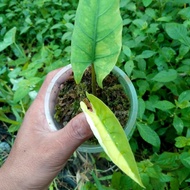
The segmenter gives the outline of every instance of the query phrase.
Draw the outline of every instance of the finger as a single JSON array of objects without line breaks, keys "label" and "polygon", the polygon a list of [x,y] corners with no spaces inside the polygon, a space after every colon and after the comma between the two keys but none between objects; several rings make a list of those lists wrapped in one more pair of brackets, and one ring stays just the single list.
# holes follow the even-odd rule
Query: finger
[{"label": "finger", "polygon": [[92,132],[87,122],[84,114],[82,113],[75,117],[62,129],[58,131],[57,130],[56,138],[57,142],[59,142],[62,146],[62,153],[63,151],[65,155],[69,155],[70,156],[83,142],[91,137],[92,137]]}]

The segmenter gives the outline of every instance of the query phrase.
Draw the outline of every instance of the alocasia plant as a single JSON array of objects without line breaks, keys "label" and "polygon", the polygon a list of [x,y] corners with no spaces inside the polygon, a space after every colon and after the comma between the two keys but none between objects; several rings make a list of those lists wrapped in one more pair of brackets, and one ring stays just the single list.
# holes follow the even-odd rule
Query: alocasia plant
[{"label": "alocasia plant", "polygon": [[[120,1],[118,0],[80,0],[76,14],[75,25],[72,38],[71,55],[71,63],[76,83],[80,83],[83,75],[87,67],[91,66],[92,76],[92,93],[96,96],[96,81],[100,87],[103,87],[102,82],[105,77],[111,72],[116,63],[121,50],[122,40],[122,20],[119,9]],[[83,102],[81,102],[81,107],[85,114],[94,134],[105,151],[114,163],[124,172],[140,185],[143,186],[140,178],[135,160],[129,144],[123,129],[114,115],[106,105],[93,95],[87,95],[92,105],[93,112],[89,111]]]}]

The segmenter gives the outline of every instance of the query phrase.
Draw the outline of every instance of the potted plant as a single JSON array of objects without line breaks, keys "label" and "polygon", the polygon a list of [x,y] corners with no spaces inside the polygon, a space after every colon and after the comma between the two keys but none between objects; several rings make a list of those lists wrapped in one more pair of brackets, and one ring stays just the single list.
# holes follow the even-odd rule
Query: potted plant
[{"label": "potted plant", "polygon": [[110,109],[99,99],[96,97],[97,93],[97,85],[101,88],[103,88],[103,80],[112,72],[119,80],[128,96],[130,103],[130,110],[129,119],[125,128],[128,139],[132,135],[134,128],[134,124],[137,113],[137,99],[135,90],[129,78],[119,68],[115,66],[121,49],[122,41],[122,21],[119,9],[120,0],[87,0],[80,0],[78,6],[76,14],[75,25],[72,37],[71,52],[71,65],[66,66],[53,78],[48,88],[45,100],[45,111],[48,122],[53,131],[60,128],[59,123],[55,121],[54,116],[56,99],[60,89],[60,85],[65,82],[74,74],[75,83],[79,85],[83,76],[88,67],[89,69],[90,67],[92,94],[86,93],[92,107],[92,111],[89,111],[86,104],[82,101],[80,104],[83,111],[84,112],[92,130],[101,145],[82,145],[79,149],[80,151],[99,152],[103,149],[118,167],[140,185],[143,186],[140,178],[134,157],[124,131],[117,119]]},{"label": "potted plant", "polygon": [[[61,69],[57,74],[52,80],[48,88],[45,99],[45,107],[46,117],[51,128],[53,130],[61,129],[63,127],[62,124],[55,119],[55,107],[57,103],[57,98],[59,94],[60,90],[60,85],[66,82],[73,74],[71,63]],[[128,116],[127,121],[123,126],[125,132],[128,139],[130,139],[135,129],[135,125],[137,114],[138,104],[136,92],[134,87],[131,81],[127,75],[119,68],[115,66],[112,71],[119,79],[119,81],[123,89],[123,91],[126,95],[130,106],[128,112]],[[94,153],[98,153],[103,151],[103,148],[98,144],[89,144],[88,142],[83,144],[77,149],[82,152]]]}]

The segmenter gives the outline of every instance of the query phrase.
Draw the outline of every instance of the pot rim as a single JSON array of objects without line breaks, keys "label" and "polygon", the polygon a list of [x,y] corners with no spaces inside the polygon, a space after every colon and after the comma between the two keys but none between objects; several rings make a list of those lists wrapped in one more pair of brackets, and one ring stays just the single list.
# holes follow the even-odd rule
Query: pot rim
[{"label": "pot rim", "polygon": [[[45,115],[49,126],[52,131],[56,131],[60,128],[58,124],[54,119],[53,117],[54,113],[54,107],[56,100],[56,98],[59,92],[59,87],[67,78],[68,75],[69,77],[72,73],[72,68],[71,64],[69,64],[61,69],[53,78],[50,83],[47,89],[45,96],[45,106],[44,104],[45,111]],[[136,128],[135,124],[137,116],[138,108],[138,103],[136,91],[130,79],[129,78],[119,67],[115,66],[112,71],[113,74],[117,76],[119,81],[123,87],[123,88],[129,99],[130,105],[129,113],[129,117],[125,127],[124,128],[127,138],[130,139],[133,134],[133,133]],[[99,145],[92,145],[84,143],[77,149],[81,152],[95,153],[102,152],[103,148],[98,144]],[[66,74],[65,78],[62,74]],[[52,94],[53,91],[53,96]]]},{"label": "pot rim", "polygon": [[[53,131],[57,131],[58,129],[57,123],[56,125],[54,118],[53,120],[52,114],[50,110],[50,106],[49,103],[51,99],[51,92],[52,92],[54,88],[56,91],[54,91],[55,96],[58,95],[59,91],[59,86],[63,81],[61,80],[60,82],[61,75],[62,77],[63,73],[66,73],[69,69],[73,68],[71,66],[71,64],[70,64],[66,66],[61,69],[52,79],[47,89],[45,96],[45,105],[44,103],[45,111],[45,115],[50,128]],[[57,88],[58,89],[55,89],[55,84]],[[54,100],[56,101],[56,97]]]}]

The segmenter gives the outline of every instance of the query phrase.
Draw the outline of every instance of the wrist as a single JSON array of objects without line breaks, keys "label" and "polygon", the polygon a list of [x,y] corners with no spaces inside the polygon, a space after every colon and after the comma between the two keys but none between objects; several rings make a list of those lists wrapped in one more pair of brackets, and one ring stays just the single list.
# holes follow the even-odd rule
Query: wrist
[{"label": "wrist", "polygon": [[[15,182],[16,177],[15,179],[12,179],[11,175],[12,174],[8,172],[10,171],[8,171],[3,167],[1,167],[0,170],[0,189],[9,190],[17,190],[18,188],[16,183]],[[22,190],[21,186],[20,189],[21,190]]]},{"label": "wrist", "polygon": [[37,188],[32,185],[26,184],[25,180],[21,177],[23,176],[18,174],[20,173],[14,172],[10,167],[10,172],[8,167],[8,170],[5,165],[5,168],[4,166],[0,168],[0,189],[7,190],[38,190],[46,190],[49,188]]}]

